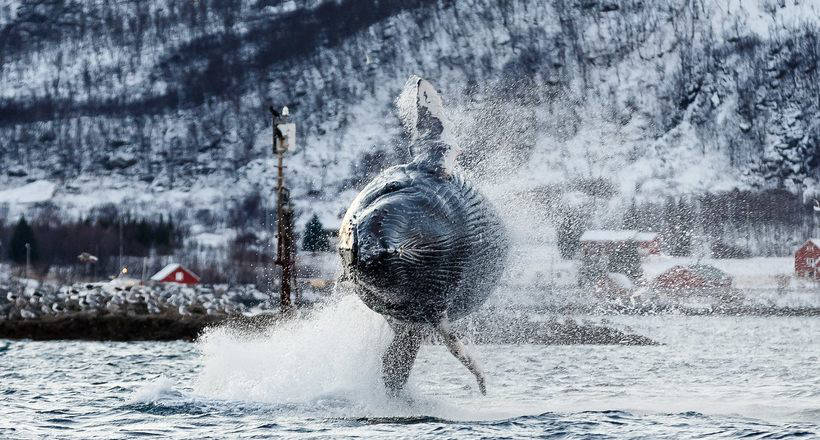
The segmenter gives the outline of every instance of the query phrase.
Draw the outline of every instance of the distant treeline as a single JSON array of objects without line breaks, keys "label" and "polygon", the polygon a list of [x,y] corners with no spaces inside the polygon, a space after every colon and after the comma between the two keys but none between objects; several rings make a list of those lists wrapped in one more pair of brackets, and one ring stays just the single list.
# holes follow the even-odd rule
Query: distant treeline
[{"label": "distant treeline", "polygon": [[8,223],[0,220],[0,243],[3,251],[0,255],[0,261],[6,260],[19,265],[26,264],[26,242],[29,246],[28,259],[33,270],[44,273],[52,266],[65,266],[91,264],[82,262],[78,259],[79,254],[87,253],[97,257],[95,272],[104,273],[118,273],[121,256],[144,257],[151,255],[166,255],[172,253],[181,246],[186,232],[169,217],[160,216],[156,218],[136,218],[128,214],[119,214],[115,208],[110,206],[92,213],[89,217],[73,221],[63,221],[49,214],[26,220],[24,216],[17,219],[7,219]]},{"label": "distant treeline", "polygon": [[[275,218],[263,207],[258,193],[253,193],[230,208],[227,223],[236,233],[227,239],[225,248],[213,248],[188,240],[191,231],[184,225],[188,221],[176,219],[185,214],[140,217],[128,212],[121,212],[115,205],[105,205],[91,211],[87,217],[76,220],[63,220],[55,206],[34,211],[31,215],[14,218],[4,215],[0,204],[0,263],[10,263],[20,276],[24,273],[28,259],[28,277],[48,277],[63,282],[74,282],[79,280],[100,281],[119,273],[126,266],[131,277],[148,278],[169,262],[181,263],[198,274],[203,283],[253,284],[262,289],[272,289],[278,278],[278,269],[274,261],[276,254],[275,238],[272,233],[275,228]],[[315,214],[308,224],[302,247],[308,251],[326,251],[330,249],[328,233]],[[317,267],[299,267],[300,275],[316,276]],[[197,220],[212,227],[216,225],[213,219],[200,216]],[[98,259],[93,262],[79,258],[84,252]],[[297,241],[302,242],[302,237],[296,233]]]},{"label": "distant treeline", "polygon": [[[163,215],[140,216],[111,204],[96,207],[85,217],[75,220],[66,220],[57,206],[44,203],[24,217],[10,217],[6,208],[0,203],[0,263],[10,263],[20,275],[25,270],[28,242],[29,276],[55,278],[59,281],[72,282],[80,280],[99,281],[119,273],[126,266],[131,276],[147,278],[170,262],[181,263],[198,274],[204,283],[255,284],[259,289],[271,288],[278,278],[278,269],[274,261],[276,254],[275,230],[276,226],[275,212],[266,205],[258,192],[254,192],[228,206],[226,219],[217,219],[201,210],[194,213],[185,210]],[[305,226],[305,234],[294,234],[301,249],[307,252],[329,251],[331,231],[326,230],[317,216],[313,215]],[[205,245],[190,239],[192,233],[187,226],[192,223],[211,229],[228,228],[225,245]],[[319,268],[299,267],[300,276],[317,276]],[[79,256],[85,252],[97,258],[96,262],[82,261]]]},{"label": "distant treeline", "polygon": [[[614,222],[607,227],[614,229],[633,229],[659,233],[663,251],[674,256],[689,256],[705,249],[694,249],[698,246],[707,246],[711,255],[717,258],[743,258],[755,256],[791,256],[796,247],[817,232],[817,218],[813,211],[813,203],[804,201],[803,197],[780,188],[761,191],[735,190],[727,192],[680,197],[670,197],[661,202],[632,202],[623,215],[620,224]],[[567,210],[560,219],[557,230],[559,250],[566,259],[576,255],[580,237],[584,230],[598,228],[587,223],[589,217],[576,210]]]}]

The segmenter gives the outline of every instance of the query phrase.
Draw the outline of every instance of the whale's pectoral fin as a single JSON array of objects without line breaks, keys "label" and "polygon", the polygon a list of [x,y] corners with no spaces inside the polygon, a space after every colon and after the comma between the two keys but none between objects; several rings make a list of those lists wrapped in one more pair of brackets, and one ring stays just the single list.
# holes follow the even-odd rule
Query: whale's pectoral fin
[{"label": "whale's pectoral fin", "polygon": [[387,320],[394,332],[394,337],[383,357],[383,365],[382,372],[383,380],[388,392],[392,395],[396,395],[405,385],[407,381],[422,341],[422,336],[421,328],[417,325]]},{"label": "whale's pectoral fin", "polygon": [[479,389],[482,394],[486,395],[485,377],[478,363],[463,344],[454,333],[450,327],[448,319],[443,319],[436,328],[436,329],[448,349],[470,372],[474,374],[477,380]]}]

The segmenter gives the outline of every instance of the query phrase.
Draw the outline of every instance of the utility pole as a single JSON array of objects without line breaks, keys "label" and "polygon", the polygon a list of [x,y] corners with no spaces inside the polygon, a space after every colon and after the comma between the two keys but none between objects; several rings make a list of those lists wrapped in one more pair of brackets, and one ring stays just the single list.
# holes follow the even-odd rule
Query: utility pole
[{"label": "utility pole", "polygon": [[122,223],[122,219],[119,219],[118,228],[119,253],[118,256],[118,271],[122,269],[123,265],[122,266],[123,254],[123,238]]},{"label": "utility pole", "polygon": [[274,263],[282,268],[280,289],[280,306],[283,313],[290,311],[293,303],[292,292],[292,283],[295,273],[295,265],[292,223],[293,223],[293,210],[289,198],[289,191],[284,184],[284,155],[290,147],[294,146],[295,136],[295,124],[288,122],[289,111],[287,107],[283,107],[281,115],[271,106],[270,110],[272,117],[272,148],[277,157],[277,205],[276,209],[277,219],[277,256]]},{"label": "utility pole", "polygon": [[26,252],[26,262],[25,277],[27,280],[29,276],[30,264],[30,251],[31,247],[30,243],[26,242],[25,244]]}]

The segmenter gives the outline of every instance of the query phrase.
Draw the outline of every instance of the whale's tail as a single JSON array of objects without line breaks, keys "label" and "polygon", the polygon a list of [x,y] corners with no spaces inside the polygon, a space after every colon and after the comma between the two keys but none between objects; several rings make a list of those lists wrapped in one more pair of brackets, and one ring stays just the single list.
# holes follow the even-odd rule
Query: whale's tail
[{"label": "whale's tail", "polygon": [[455,165],[455,160],[459,151],[450,141],[448,122],[442,99],[432,84],[416,75],[412,75],[405,84],[400,94],[395,101],[401,121],[411,140],[411,154],[415,157],[431,164],[442,168],[447,171],[451,171]]}]

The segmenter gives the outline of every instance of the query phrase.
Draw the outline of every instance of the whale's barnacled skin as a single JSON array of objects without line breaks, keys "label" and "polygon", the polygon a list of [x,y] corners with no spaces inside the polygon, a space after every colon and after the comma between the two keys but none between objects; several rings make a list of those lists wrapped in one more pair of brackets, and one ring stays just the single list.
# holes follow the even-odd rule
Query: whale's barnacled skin
[{"label": "whale's barnacled skin", "polygon": [[[461,318],[481,305],[486,299],[501,275],[507,244],[503,226],[488,201],[458,174],[450,174],[433,165],[437,162],[423,155],[412,163],[388,169],[363,189],[349,209],[342,223],[340,243],[347,278],[356,282],[358,295],[374,311],[401,321],[437,323],[445,316],[452,320]],[[424,151],[435,151],[435,146],[426,145]]]}]

